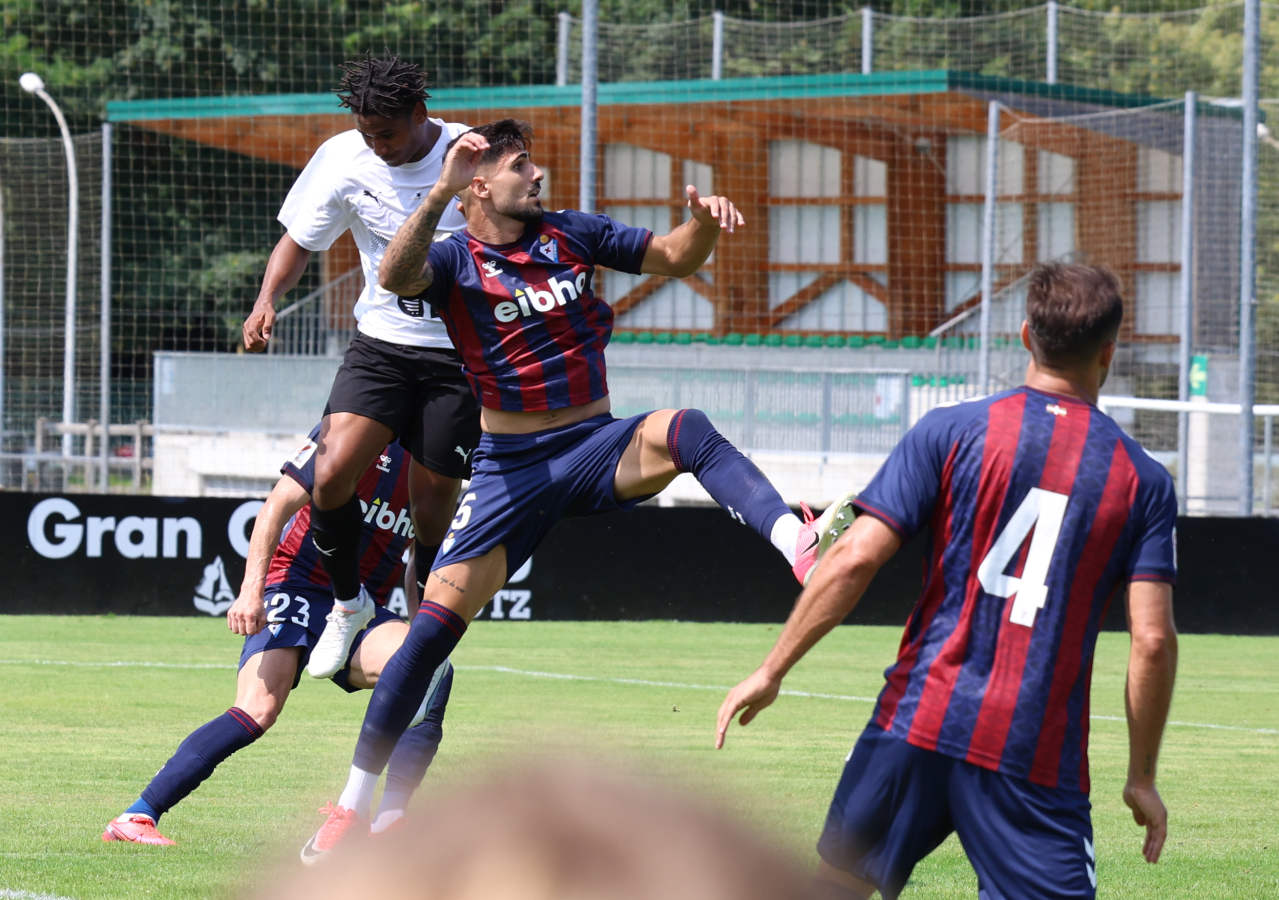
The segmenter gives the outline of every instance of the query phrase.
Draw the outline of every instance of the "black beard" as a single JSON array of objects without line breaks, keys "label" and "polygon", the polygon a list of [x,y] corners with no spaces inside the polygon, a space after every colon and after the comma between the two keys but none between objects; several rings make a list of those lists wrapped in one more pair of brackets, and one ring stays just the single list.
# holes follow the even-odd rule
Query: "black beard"
[{"label": "black beard", "polygon": [[524,207],[505,213],[511,218],[527,224],[534,224],[540,222],[543,216],[544,210],[539,206],[535,207]]}]

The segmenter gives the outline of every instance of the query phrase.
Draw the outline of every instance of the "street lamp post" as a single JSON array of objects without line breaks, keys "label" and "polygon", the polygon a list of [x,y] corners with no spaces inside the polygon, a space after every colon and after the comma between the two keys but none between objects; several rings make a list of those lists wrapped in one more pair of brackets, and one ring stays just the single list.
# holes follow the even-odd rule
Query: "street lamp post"
[{"label": "street lamp post", "polygon": [[23,90],[38,97],[48,105],[58,123],[65,152],[68,175],[68,198],[66,272],[66,292],[64,314],[64,342],[62,418],[63,430],[61,448],[63,457],[70,456],[72,436],[67,428],[74,420],[74,375],[76,304],[76,285],[78,234],[78,177],[73,144],[67,123],[62,111],[45,89],[43,79],[33,71],[20,75],[19,84]]}]

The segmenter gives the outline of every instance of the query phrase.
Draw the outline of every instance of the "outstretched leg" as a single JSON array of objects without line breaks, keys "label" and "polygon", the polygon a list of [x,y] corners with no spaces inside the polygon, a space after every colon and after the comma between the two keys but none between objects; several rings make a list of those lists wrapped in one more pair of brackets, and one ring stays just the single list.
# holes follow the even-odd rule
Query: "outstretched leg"
[{"label": "outstretched leg", "polygon": [[804,505],[802,520],[792,512],[762,472],[716,430],[705,414],[697,409],[661,410],[646,417],[619,462],[615,478],[615,489],[619,499],[629,499],[659,492],[682,471],[693,474],[716,502],[737,520],[752,528],[783,554],[801,584],[808,578],[820,552],[837,534],[822,543],[819,536],[837,526],[834,519],[839,509],[845,508],[850,498],[843,498],[829,509],[831,522],[815,519]]},{"label": "outstretched leg", "polygon": [[257,740],[274,724],[288,697],[299,664],[300,648],[277,648],[264,651],[250,658],[239,671],[235,705],[191,733],[145,788],[140,797],[107,827],[102,839],[155,844],[173,844],[155,829],[160,817],[196,789],[223,760]]}]

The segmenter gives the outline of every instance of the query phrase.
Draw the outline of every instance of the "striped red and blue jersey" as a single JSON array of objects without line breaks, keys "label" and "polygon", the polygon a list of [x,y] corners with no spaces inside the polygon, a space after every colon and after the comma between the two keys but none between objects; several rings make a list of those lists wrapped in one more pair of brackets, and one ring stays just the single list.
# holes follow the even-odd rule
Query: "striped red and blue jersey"
[{"label": "striped red and blue jersey", "polygon": [[[402,584],[407,550],[415,536],[410,514],[408,480],[409,456],[396,442],[389,444],[359,480],[356,491],[364,514],[359,557],[359,579],[379,605],[384,605],[393,590]],[[290,519],[269,564],[266,585],[285,587],[289,585],[329,587],[330,580],[310,537],[311,511],[307,503]],[[282,474],[293,479],[309,494],[313,491],[317,427],[307,441],[281,468]]]},{"label": "striped red and blue jersey", "polygon": [[606,216],[571,211],[545,212],[539,222],[530,224],[516,243],[489,246],[464,230],[430,246],[429,261],[434,274],[431,286],[423,295],[444,322],[478,400],[484,408],[512,411],[542,411],[586,404],[608,395],[604,350],[612,334],[613,312],[592,290],[595,265],[637,274],[652,237],[650,230],[626,226]]},{"label": "striped red and blue jersey", "polygon": [[928,527],[922,592],[908,619],[895,664],[889,668],[871,721],[911,744],[1042,785],[1089,790],[1087,750],[1091,667],[1097,636],[1112,597],[1133,580],[1175,581],[1176,498],[1170,475],[1111,419],[1087,402],[1022,387],[979,400],[930,411],[903,439],[856,501],[860,511],[882,520],[905,539]]}]

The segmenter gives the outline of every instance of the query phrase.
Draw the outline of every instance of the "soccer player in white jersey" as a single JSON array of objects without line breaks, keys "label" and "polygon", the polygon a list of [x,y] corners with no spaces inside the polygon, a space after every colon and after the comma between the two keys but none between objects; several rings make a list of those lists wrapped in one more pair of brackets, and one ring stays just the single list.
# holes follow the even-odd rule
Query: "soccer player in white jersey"
[{"label": "soccer player in white jersey", "polygon": [[[419,300],[402,298],[378,287],[378,265],[390,239],[436,183],[449,141],[468,127],[428,116],[425,73],[417,66],[390,55],[348,61],[338,94],[341,104],[353,110],[354,128],[330,138],[319,147],[289,192],[278,217],[286,229],[269,258],[259,295],[243,327],[243,344],[250,353],[264,351],[271,337],[278,299],[297,284],[313,252],[325,250],[349,230],[359,250],[366,285],[354,309],[358,330],[335,377],[319,434],[312,505],[312,536],[332,583],[335,601],[326,630],[312,654],[307,672],[324,679],[343,665],[355,636],[373,616],[374,604],[360,585],[357,568],[362,515],[355,490],[359,477],[396,436],[412,456],[410,490],[419,583],[429,570],[454,511],[460,480],[469,475],[470,455],[479,438],[478,409],[443,326]],[[465,225],[460,213],[450,208],[437,224],[441,232],[453,232]]]}]

